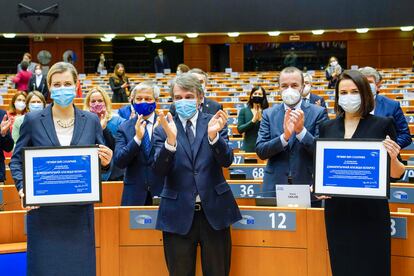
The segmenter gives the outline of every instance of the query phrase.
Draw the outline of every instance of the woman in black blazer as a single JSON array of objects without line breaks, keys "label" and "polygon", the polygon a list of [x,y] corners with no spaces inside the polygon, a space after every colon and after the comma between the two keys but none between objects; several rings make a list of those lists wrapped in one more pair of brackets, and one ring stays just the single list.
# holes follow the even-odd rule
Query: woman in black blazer
[{"label": "woman in black blazer", "polygon": [[257,140],[263,110],[269,107],[268,100],[267,102],[266,92],[264,88],[260,86],[255,86],[251,91],[249,99],[247,106],[243,108],[239,111],[237,128],[239,133],[242,134],[244,133],[243,145],[242,149],[246,152],[255,152],[256,138]]},{"label": "woman in black blazer", "polygon": [[49,90],[47,85],[46,78],[43,74],[42,72],[42,68],[40,64],[36,64],[35,68],[35,72],[32,76],[29,81],[28,88],[28,92],[37,91],[41,92],[47,102],[49,99]]},{"label": "woman in black blazer", "polygon": [[[325,221],[332,272],[333,276],[359,276],[391,276],[391,249],[390,214],[387,199],[347,198],[335,197],[326,200],[325,211]],[[374,107],[374,101],[368,81],[358,70],[347,70],[341,76],[336,87],[335,104],[335,110],[338,115],[336,119],[323,123],[320,127],[319,138],[372,139],[384,139],[384,145],[390,157],[390,178],[400,178],[404,172],[404,166],[399,160],[399,153],[400,147],[394,142],[396,135],[392,118],[378,117],[370,114]]]},{"label": "woman in black blazer", "polygon": [[123,65],[119,63],[115,65],[114,71],[114,75],[109,78],[109,82],[111,89],[113,92],[112,99],[112,103],[119,103],[128,102],[129,90],[128,92],[129,86],[129,81],[125,74],[125,69]]}]

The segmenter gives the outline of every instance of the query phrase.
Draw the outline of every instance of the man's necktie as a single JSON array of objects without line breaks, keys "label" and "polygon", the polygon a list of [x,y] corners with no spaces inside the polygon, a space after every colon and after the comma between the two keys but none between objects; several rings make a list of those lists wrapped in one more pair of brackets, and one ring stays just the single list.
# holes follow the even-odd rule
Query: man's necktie
[{"label": "man's necktie", "polygon": [[[148,157],[150,156],[151,147],[151,143],[149,135],[147,128],[148,127],[145,127],[145,130],[144,135],[142,140],[142,144],[145,156]],[[150,123],[149,122],[148,120],[145,120],[146,124],[146,126]]]},{"label": "man's necktie", "polygon": [[186,127],[186,133],[188,140],[191,146],[194,142],[194,138],[195,139],[193,130],[192,129],[192,122],[189,120],[187,120]]}]

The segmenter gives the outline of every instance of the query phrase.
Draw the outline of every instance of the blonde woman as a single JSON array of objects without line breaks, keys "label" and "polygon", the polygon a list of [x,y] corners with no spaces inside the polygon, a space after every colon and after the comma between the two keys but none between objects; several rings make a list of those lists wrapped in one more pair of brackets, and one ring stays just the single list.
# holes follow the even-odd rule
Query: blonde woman
[{"label": "blonde woman", "polygon": [[[20,130],[20,136],[10,163],[10,167],[15,184],[21,198],[24,198],[23,187],[23,147],[51,147],[58,148],[62,146],[99,145],[98,153],[103,171],[108,169],[112,158],[112,151],[105,146],[101,126],[98,118],[94,114],[77,109],[73,103],[76,93],[77,71],[71,63],[60,62],[53,65],[48,72],[47,82],[53,103],[40,112],[31,112],[26,115]],[[94,232],[94,213],[93,204],[83,204],[81,205],[50,206],[30,209],[27,214],[27,275],[58,275],[62,276],[83,275],[96,275],[95,239]]]},{"label": "blonde woman", "polygon": [[[83,109],[91,112],[95,114],[99,117],[103,131],[104,138],[108,147],[114,150],[115,146],[115,136],[117,132],[119,127],[119,126],[126,120],[113,113],[112,114],[111,101],[109,97],[104,89],[98,86],[96,86],[89,90],[85,98],[84,105]],[[105,180],[123,180],[123,170],[112,166],[110,171],[106,174],[103,174],[102,177]]]}]

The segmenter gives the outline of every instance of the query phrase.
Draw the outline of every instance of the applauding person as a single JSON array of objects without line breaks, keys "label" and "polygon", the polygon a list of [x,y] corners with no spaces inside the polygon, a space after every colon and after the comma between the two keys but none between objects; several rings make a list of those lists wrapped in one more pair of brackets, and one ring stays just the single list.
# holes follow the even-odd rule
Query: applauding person
[{"label": "applauding person", "polygon": [[203,275],[228,275],[230,270],[231,246],[230,225],[241,219],[240,213],[230,188],[223,175],[222,168],[230,166],[233,160],[233,153],[228,144],[227,127],[227,116],[225,112],[220,110],[214,115],[203,113],[197,109],[203,92],[202,87],[197,77],[189,73],[184,73],[175,79],[172,85],[171,94],[175,104],[177,115],[173,118],[169,112],[166,119],[160,111],[159,118],[161,127],[156,128],[154,134],[155,157],[154,168],[157,173],[166,177],[164,187],[161,193],[161,202],[156,227],[163,231],[164,249],[166,261],[170,275],[195,275],[195,269],[197,245],[200,244]]}]

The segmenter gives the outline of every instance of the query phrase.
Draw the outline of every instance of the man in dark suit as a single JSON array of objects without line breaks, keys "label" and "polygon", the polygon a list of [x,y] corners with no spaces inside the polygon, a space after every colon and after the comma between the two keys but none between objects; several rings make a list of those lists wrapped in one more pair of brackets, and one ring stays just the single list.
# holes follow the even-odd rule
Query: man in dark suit
[{"label": "man in dark suit", "polygon": [[381,76],[377,70],[371,67],[365,67],[360,69],[361,73],[366,76],[370,84],[372,93],[374,94],[375,104],[374,111],[370,113],[377,116],[386,117],[391,117],[394,119],[394,123],[397,133],[397,138],[396,143],[402,148],[406,147],[412,143],[412,140],[408,124],[403,112],[398,101],[393,100],[379,94],[382,78],[381,80]]},{"label": "man in dark suit", "polygon": [[133,108],[138,115],[128,120],[119,127],[116,137],[116,143],[114,161],[116,166],[122,169],[126,169],[124,179],[124,188],[122,198],[122,206],[131,206],[152,205],[152,200],[153,196],[159,196],[163,186],[164,178],[154,174],[152,169],[153,155],[154,147],[153,149],[154,138],[153,131],[157,123],[157,116],[155,113],[156,102],[160,94],[160,90],[156,85],[149,81],[145,81],[136,86],[132,92],[133,98]]},{"label": "man in dark suit", "polygon": [[43,75],[41,65],[37,64],[35,68],[35,72],[30,79],[28,85],[28,92],[37,91],[41,92],[47,102],[49,98],[49,92],[46,80],[46,77]]},{"label": "man in dark suit", "polygon": [[275,105],[272,108],[264,110],[256,144],[256,152],[261,159],[268,159],[267,165],[264,172],[263,185],[263,192],[267,192],[266,196],[275,196],[275,184],[306,184],[311,185],[313,182],[313,167],[314,141],[318,134],[319,123],[329,119],[325,109],[319,106],[302,101],[302,93],[304,86],[304,82],[302,72],[298,69],[294,67],[288,67],[281,71],[279,79],[279,86],[282,92],[283,103]]},{"label": "man in dark suit", "polygon": [[[199,80],[203,90],[201,97],[200,103],[198,107],[199,111],[210,114],[215,115],[218,111],[223,109],[222,105],[215,101],[207,98],[205,95],[206,87],[208,79],[208,75],[203,70],[196,68],[192,68],[189,72],[196,76],[198,80]],[[173,102],[170,107],[169,111],[174,117],[175,115],[175,106]]]},{"label": "man in dark suit", "polygon": [[196,77],[189,73],[184,73],[175,79],[172,85],[171,93],[177,108],[177,115],[173,118],[169,112],[166,119],[161,112],[159,115],[161,127],[155,129],[155,158],[154,168],[157,173],[166,177],[164,187],[161,193],[161,199],[156,228],[163,231],[164,250],[166,261],[170,275],[195,275],[195,269],[197,246],[200,243],[203,275],[225,276],[229,274],[231,255],[231,239],[229,226],[241,219],[241,215],[231,190],[224,177],[222,168],[231,166],[234,154],[228,144],[227,127],[227,114],[220,109],[215,116],[197,111],[197,103],[201,101],[202,87]]},{"label": "man in dark suit", "polygon": [[164,73],[164,69],[170,69],[170,66],[168,58],[163,52],[163,49],[158,49],[157,53],[159,54],[154,58],[154,62],[155,72],[158,73]]},{"label": "man in dark suit", "polygon": [[10,131],[10,127],[12,124],[12,120],[8,118],[5,111],[4,110],[0,110],[0,116],[1,120],[0,129],[0,179],[0,185],[3,185],[6,178],[5,166],[5,162],[4,151],[6,152],[10,152],[13,150],[14,144]]},{"label": "man in dark suit", "polygon": [[308,73],[304,74],[303,73],[304,81],[304,88],[302,93],[303,101],[318,105],[326,109],[327,108],[326,103],[323,97],[319,96],[315,94],[311,93],[312,87],[312,76]]}]

